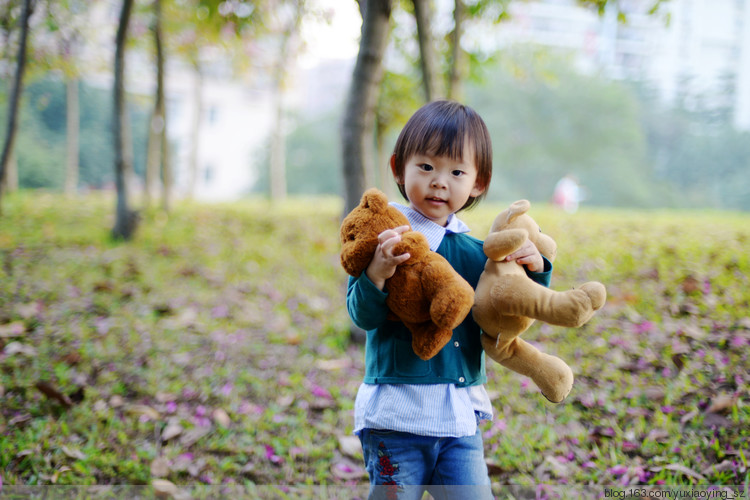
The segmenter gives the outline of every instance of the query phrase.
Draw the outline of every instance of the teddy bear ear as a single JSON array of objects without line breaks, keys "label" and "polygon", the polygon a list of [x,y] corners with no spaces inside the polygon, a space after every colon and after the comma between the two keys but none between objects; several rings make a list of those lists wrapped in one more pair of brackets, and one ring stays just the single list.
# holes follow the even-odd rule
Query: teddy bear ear
[{"label": "teddy bear ear", "polygon": [[511,204],[508,210],[508,223],[520,215],[527,213],[530,208],[530,201],[523,199],[515,202]]},{"label": "teddy bear ear", "polygon": [[388,205],[387,196],[382,192],[375,188],[371,188],[364,193],[361,200],[360,207],[378,213],[384,212]]}]

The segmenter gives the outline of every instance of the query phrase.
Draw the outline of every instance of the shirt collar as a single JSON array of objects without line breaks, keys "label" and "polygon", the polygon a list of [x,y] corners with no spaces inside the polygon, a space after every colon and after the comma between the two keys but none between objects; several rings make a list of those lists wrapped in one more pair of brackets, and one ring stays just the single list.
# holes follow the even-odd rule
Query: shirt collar
[{"label": "shirt collar", "polygon": [[445,227],[441,226],[410,207],[393,202],[389,203],[396,208],[406,216],[413,230],[417,231],[425,235],[429,244],[430,250],[435,251],[440,245],[444,236],[452,233],[457,234],[470,232],[469,227],[454,214],[450,214]]}]

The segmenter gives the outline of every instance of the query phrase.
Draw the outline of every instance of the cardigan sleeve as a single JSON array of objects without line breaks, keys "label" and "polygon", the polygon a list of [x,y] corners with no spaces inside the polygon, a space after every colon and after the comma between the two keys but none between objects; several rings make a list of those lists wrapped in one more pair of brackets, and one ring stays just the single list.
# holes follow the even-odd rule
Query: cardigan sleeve
[{"label": "cardigan sleeve", "polygon": [[349,277],[346,301],[347,309],[350,316],[355,325],[367,331],[372,330],[380,326],[386,322],[389,310],[386,302],[387,293],[377,288],[363,272],[359,278]]},{"label": "cardigan sleeve", "polygon": [[544,269],[539,272],[532,272],[527,269],[526,272],[530,279],[546,287],[549,287],[551,282],[552,264],[546,257],[542,256],[544,263]]}]

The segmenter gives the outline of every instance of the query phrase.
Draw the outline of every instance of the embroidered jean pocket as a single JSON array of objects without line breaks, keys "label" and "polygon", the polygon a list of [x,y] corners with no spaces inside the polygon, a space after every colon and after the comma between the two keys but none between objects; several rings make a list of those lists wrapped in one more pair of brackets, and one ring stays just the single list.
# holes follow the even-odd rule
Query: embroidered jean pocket
[{"label": "embroidered jean pocket", "polygon": [[399,339],[395,339],[395,350],[394,354],[395,360],[395,370],[399,376],[414,377],[422,377],[431,374],[431,365],[429,361],[425,361],[418,357],[414,352],[410,341]]}]

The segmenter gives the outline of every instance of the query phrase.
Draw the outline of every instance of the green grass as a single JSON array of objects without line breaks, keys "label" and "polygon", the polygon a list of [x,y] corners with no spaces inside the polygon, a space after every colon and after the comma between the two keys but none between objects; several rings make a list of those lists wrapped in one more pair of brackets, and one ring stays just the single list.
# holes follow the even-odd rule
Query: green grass
[{"label": "green grass", "polygon": [[[363,372],[363,347],[350,343],[344,300],[346,277],[338,262],[338,229],[341,207],[337,200],[292,200],[277,208],[262,200],[219,205],[179,204],[171,214],[145,212],[134,242],[116,243],[109,239],[114,201],[104,195],[73,199],[48,194],[22,193],[5,197],[0,226],[0,475],[4,485],[89,484],[149,484],[158,476],[180,485],[211,484],[337,485],[366,483],[358,455],[349,456],[338,439],[351,434],[353,403]],[[747,484],[749,397],[750,218],[748,214],[584,209],[574,216],[536,205],[531,213],[559,244],[552,288],[563,289],[588,280],[603,281],[609,290],[608,304],[586,326],[575,330],[536,324],[523,336],[569,362],[577,376],[573,392],[562,405],[549,404],[529,381],[488,361],[488,390],[494,399],[495,421],[484,425],[486,454],[497,484]],[[501,207],[487,203],[463,216],[481,239]],[[58,393],[50,397],[37,388],[42,381]]]}]

